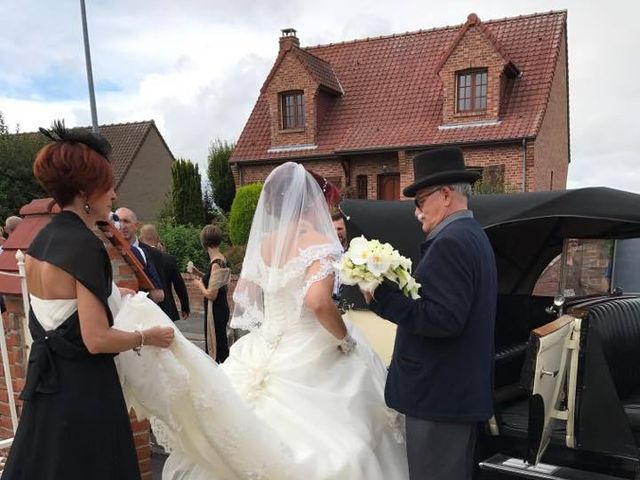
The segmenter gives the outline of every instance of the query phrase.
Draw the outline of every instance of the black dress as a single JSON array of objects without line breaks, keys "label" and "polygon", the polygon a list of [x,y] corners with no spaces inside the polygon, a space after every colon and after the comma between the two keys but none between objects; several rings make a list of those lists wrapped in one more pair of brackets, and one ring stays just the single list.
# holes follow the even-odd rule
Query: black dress
[{"label": "black dress", "polygon": [[[230,313],[227,298],[227,285],[219,289],[216,297],[212,304],[212,309],[214,320],[214,324],[216,339],[216,362],[221,363],[229,356],[229,346],[226,331]],[[227,260],[216,259],[211,261],[203,278],[203,283],[207,288],[211,274],[211,268],[214,263],[218,265],[222,268],[229,268]],[[204,301],[204,323],[205,351],[209,353],[207,324],[209,300],[205,296]]]},{"label": "black dress", "polygon": [[[83,343],[77,310],[55,330],[45,331],[31,309],[29,326],[33,339],[25,388],[21,394],[24,404],[17,432],[2,476],[2,480],[139,480],[140,476],[130,423],[112,354],[91,354]],[[103,244],[85,225],[79,217],[71,212],[62,211],[36,236],[29,249],[29,255],[59,267],[77,279],[105,305],[110,326],[114,322],[107,303],[111,290],[111,265]]]}]

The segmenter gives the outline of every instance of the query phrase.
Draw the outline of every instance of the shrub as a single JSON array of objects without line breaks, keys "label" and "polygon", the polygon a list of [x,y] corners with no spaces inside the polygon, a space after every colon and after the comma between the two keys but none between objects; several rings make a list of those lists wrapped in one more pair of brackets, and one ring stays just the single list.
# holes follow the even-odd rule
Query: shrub
[{"label": "shrub", "polygon": [[158,229],[159,234],[166,248],[168,253],[176,257],[178,267],[182,273],[186,270],[187,263],[190,259],[199,270],[204,271],[208,264],[208,258],[206,253],[201,246],[199,238],[202,226],[159,224]]},{"label": "shrub", "polygon": [[246,245],[248,240],[252,221],[261,191],[262,186],[259,182],[241,187],[237,190],[236,195],[231,208],[229,219],[229,236],[233,246]]},{"label": "shrub", "polygon": [[241,270],[244,257],[246,249],[246,246],[230,246],[222,251],[230,265],[231,271],[235,274],[239,274]]}]

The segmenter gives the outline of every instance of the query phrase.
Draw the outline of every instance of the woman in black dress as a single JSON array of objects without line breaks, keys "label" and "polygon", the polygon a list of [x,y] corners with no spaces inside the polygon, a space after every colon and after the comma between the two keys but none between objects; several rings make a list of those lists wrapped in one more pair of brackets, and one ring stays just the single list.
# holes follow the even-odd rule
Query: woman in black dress
[{"label": "woman in black dress", "polygon": [[[67,131],[59,122],[51,132],[43,131],[53,142],[40,149],[34,164],[34,175],[62,209],[40,232],[29,247],[26,268],[32,306],[28,325],[33,339],[25,388],[21,394],[24,404],[18,429],[2,476],[2,480],[139,480],[140,474],[128,415],[113,358],[117,353],[150,345],[167,348],[173,340],[173,328],[159,327],[137,332],[125,332],[112,328],[113,318],[107,302],[113,286],[110,260],[103,244],[91,230],[97,221],[107,221],[115,197],[113,171],[106,158],[110,149],[108,142],[100,135]],[[47,315],[54,305],[66,307],[61,318]]]},{"label": "woman in black dress", "polygon": [[[227,300],[227,287],[226,282],[222,287],[218,281],[215,285],[209,285],[212,274],[218,277],[224,277],[223,273],[228,273],[229,266],[226,259],[219,249],[223,234],[221,229],[214,225],[208,225],[203,228],[200,236],[201,244],[207,251],[210,261],[208,268],[201,280],[196,280],[196,284],[204,297],[204,316],[205,348],[206,352],[213,356],[218,363],[224,362],[229,354],[229,348],[226,330],[229,319],[229,308]],[[209,302],[211,302],[211,311],[213,318],[213,323],[209,318]],[[212,347],[210,340],[215,334],[215,351]],[[211,322],[214,328],[208,328]]]}]

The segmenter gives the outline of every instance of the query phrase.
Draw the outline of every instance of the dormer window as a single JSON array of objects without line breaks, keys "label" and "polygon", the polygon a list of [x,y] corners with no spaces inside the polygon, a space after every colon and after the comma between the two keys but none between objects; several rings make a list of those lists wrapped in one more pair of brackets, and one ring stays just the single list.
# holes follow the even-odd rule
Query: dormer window
[{"label": "dormer window", "polygon": [[302,129],[305,127],[304,108],[304,91],[289,91],[281,94],[281,105],[282,125],[282,129]]},{"label": "dormer window", "polygon": [[487,69],[478,69],[476,70],[469,70],[457,73],[457,113],[477,112],[486,110],[487,106]]}]

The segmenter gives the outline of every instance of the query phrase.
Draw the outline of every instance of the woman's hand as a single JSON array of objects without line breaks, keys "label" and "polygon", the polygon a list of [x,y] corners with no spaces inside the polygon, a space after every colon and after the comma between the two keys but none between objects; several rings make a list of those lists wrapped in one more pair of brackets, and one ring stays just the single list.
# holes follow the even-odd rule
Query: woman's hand
[{"label": "woman's hand", "polygon": [[144,338],[144,345],[149,345],[158,347],[165,348],[169,347],[173,341],[175,333],[173,327],[160,327],[158,326],[142,331]]}]

